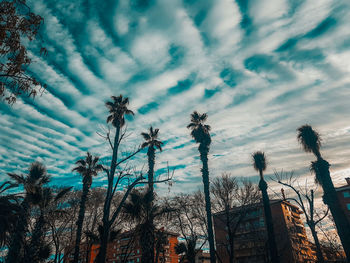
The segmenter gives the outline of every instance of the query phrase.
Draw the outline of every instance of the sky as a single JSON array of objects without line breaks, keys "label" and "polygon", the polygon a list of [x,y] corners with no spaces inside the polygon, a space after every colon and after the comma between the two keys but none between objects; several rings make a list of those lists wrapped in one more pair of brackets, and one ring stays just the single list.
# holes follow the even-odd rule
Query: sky
[{"label": "sky", "polygon": [[[163,151],[156,156],[157,176],[166,174],[167,165],[174,175],[170,193],[191,192],[202,187],[198,149],[186,127],[194,110],[208,113],[208,123],[211,127],[212,143],[209,156],[210,178],[214,178],[225,172],[257,182],[258,177],[252,166],[252,153],[258,150],[265,151],[268,162],[266,177],[274,190],[279,188],[270,180],[275,170],[293,171],[303,181],[314,182],[309,167],[313,155],[303,152],[296,138],[296,129],[307,122],[322,135],[322,154],[331,164],[332,179],[337,187],[346,183],[344,178],[350,175],[350,124],[349,120],[350,76],[350,2],[346,0],[211,0],[179,0],[59,1],[29,0],[28,4],[34,12],[45,18],[40,34],[49,55],[41,57],[36,44],[30,44],[29,51],[33,61],[29,68],[29,73],[48,85],[44,94],[34,100],[23,97],[13,106],[0,102],[0,181],[6,181],[8,172],[25,172],[33,160],[43,162],[52,176],[52,184],[81,186],[81,179],[72,169],[76,160],[84,156],[87,151],[99,156],[104,164],[108,164],[111,157],[109,145],[101,136],[108,128],[106,123],[107,109],[104,104],[112,96],[122,94],[130,99],[130,108],[136,116],[127,119],[128,136],[122,147],[123,152],[131,151],[143,142],[140,133],[148,130],[150,125],[160,129],[159,137],[164,143]],[[147,168],[147,156],[144,151],[128,164],[138,170]],[[106,177],[101,173],[94,181],[93,186],[106,186]],[[160,194],[169,194],[169,185],[157,185]]]}]

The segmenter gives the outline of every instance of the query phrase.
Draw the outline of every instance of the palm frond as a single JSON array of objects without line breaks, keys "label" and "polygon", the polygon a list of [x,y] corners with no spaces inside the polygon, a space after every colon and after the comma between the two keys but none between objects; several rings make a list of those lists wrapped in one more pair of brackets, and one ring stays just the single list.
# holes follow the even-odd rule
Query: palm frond
[{"label": "palm frond", "polygon": [[55,203],[56,202],[60,200],[62,198],[69,192],[70,192],[73,187],[67,187],[63,189],[59,192],[57,194],[55,197],[54,201],[55,199]]},{"label": "palm frond", "polygon": [[22,175],[18,175],[14,173],[8,173],[8,176],[16,182],[16,183],[21,184],[25,184],[26,180],[24,176]]},{"label": "palm frond", "polygon": [[147,133],[142,132],[141,134],[145,140],[150,140],[151,138],[151,136]]},{"label": "palm frond", "polygon": [[319,134],[314,130],[313,130],[311,126],[307,124],[305,124],[297,129],[298,133],[297,136],[298,140],[302,146],[306,153],[307,152],[312,152],[316,154],[320,152],[319,151],[321,146],[321,139]]},{"label": "palm frond", "polygon": [[265,170],[267,165],[266,158],[264,152],[258,151],[254,153],[253,152],[252,158],[253,156],[253,165],[255,169],[255,170],[259,171],[263,171]]},{"label": "palm frond", "polygon": [[47,171],[45,166],[39,162],[33,162],[30,167],[29,170],[29,177],[33,179],[33,180],[37,180],[46,175]]}]

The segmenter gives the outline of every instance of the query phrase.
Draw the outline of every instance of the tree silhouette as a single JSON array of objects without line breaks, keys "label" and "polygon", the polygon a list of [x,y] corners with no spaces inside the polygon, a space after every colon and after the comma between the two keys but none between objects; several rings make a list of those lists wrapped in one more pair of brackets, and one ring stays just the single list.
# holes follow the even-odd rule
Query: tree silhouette
[{"label": "tree silhouette", "polygon": [[213,209],[221,215],[216,215],[215,219],[217,223],[216,227],[220,232],[219,228],[224,229],[227,238],[219,243],[216,243],[217,252],[220,253],[220,247],[224,247],[224,251],[229,255],[229,263],[233,263],[235,256],[235,243],[237,235],[236,235],[239,228],[249,212],[249,207],[253,204],[258,203],[261,198],[258,187],[251,182],[246,180],[239,180],[228,173],[224,173],[219,177],[215,178],[212,183],[211,192],[213,197],[212,201]]},{"label": "tree silhouette", "polygon": [[310,152],[314,154],[317,160],[311,163],[311,169],[315,174],[315,181],[322,186],[324,194],[323,197],[323,201],[329,208],[334,219],[335,224],[341,241],[348,260],[350,260],[350,224],[346,218],[346,216],[340,205],[330,174],[329,169],[330,164],[322,157],[320,152],[321,142],[320,136],[311,126],[306,124],[302,126],[297,129],[297,137],[305,152]]},{"label": "tree silhouette", "polygon": [[191,130],[191,135],[196,143],[200,143],[198,149],[200,154],[200,158],[202,162],[202,176],[204,187],[204,192],[206,205],[206,209],[208,228],[208,238],[210,250],[210,259],[211,263],[215,263],[216,262],[214,238],[212,220],[211,206],[210,197],[209,176],[208,163],[208,155],[210,147],[211,141],[210,130],[210,126],[204,123],[208,118],[207,113],[201,114],[195,111],[191,115],[191,121],[187,128]]},{"label": "tree silhouette", "polygon": [[[296,194],[297,198],[287,198],[294,201],[300,208],[303,212],[306,219],[306,223],[309,227],[315,243],[316,250],[316,254],[318,263],[323,263],[325,260],[323,256],[319,239],[316,230],[316,226],[328,215],[328,209],[321,217],[316,211],[321,209],[315,207],[315,193],[314,189],[310,189],[306,180],[304,187],[300,187],[295,186],[296,180],[292,171],[289,175],[281,171],[280,173],[274,172],[277,179],[278,183],[289,188]],[[304,188],[305,190],[301,189]]]},{"label": "tree silhouette", "polygon": [[76,162],[76,167],[71,171],[76,171],[82,176],[83,180],[83,189],[81,198],[80,203],[80,207],[79,214],[77,222],[77,229],[75,245],[74,256],[73,263],[77,263],[79,259],[79,254],[82,231],[85,213],[85,208],[88,195],[92,182],[92,177],[97,175],[100,171],[104,170],[102,164],[98,164],[100,158],[96,156],[94,158],[88,151],[85,159],[81,159]]},{"label": "tree silhouette", "polygon": [[54,194],[52,189],[49,187],[43,187],[38,193],[38,199],[37,203],[39,207],[39,216],[36,220],[29,244],[25,246],[25,256],[24,261],[25,263],[38,262],[45,262],[49,258],[51,251],[51,247],[49,243],[45,242],[44,238],[48,227],[48,221],[47,217],[51,215],[57,214],[60,210],[57,205],[60,200],[73,188],[71,187],[61,189],[58,193]]},{"label": "tree silhouette", "polygon": [[121,130],[125,123],[125,115],[134,115],[133,111],[128,109],[129,99],[120,95],[119,97],[111,96],[112,100],[105,103],[109,111],[109,114],[107,118],[107,123],[111,123],[115,129],[114,143],[111,142],[108,133],[107,138],[113,151],[112,158],[109,170],[105,169],[107,175],[108,183],[106,195],[103,210],[102,226],[101,243],[99,254],[97,258],[97,262],[104,263],[106,259],[107,248],[111,226],[112,226],[122,208],[122,206],[131,191],[136,184],[144,178],[140,175],[134,182],[129,185],[119,205],[110,218],[112,200],[118,184],[124,176],[120,175],[116,181],[114,180],[115,176],[115,172],[118,165],[127,160],[139,152],[141,148],[137,150],[132,154],[118,162],[118,151],[123,134],[121,136]]},{"label": "tree silhouette", "polygon": [[175,252],[180,255],[184,255],[180,258],[180,262],[184,262],[186,259],[188,263],[195,263],[195,260],[198,249],[196,249],[197,242],[198,238],[195,236],[194,236],[187,239],[186,242],[182,242],[178,243],[175,247]]},{"label": "tree silhouette", "polygon": [[153,194],[154,176],[155,156],[155,152],[157,149],[162,152],[162,144],[164,143],[159,140],[158,139],[158,135],[159,129],[155,129],[151,126],[148,133],[141,133],[145,141],[140,147],[144,148],[148,147],[147,153],[148,159],[148,168],[149,166],[148,175],[149,189]]},{"label": "tree silhouette", "polygon": [[[26,44],[28,41],[32,41],[37,38],[39,29],[43,22],[43,18],[42,17],[31,12],[29,7],[26,4],[26,0],[15,0],[11,1],[0,1],[0,58],[0,97],[4,98],[10,104],[15,103],[18,95],[25,94],[35,97],[37,93],[44,90],[46,86],[42,84],[34,77],[27,73],[27,68],[32,62],[31,58],[28,55]],[[46,54],[47,52],[45,48],[41,47],[40,54]]]},{"label": "tree silhouette", "polygon": [[253,159],[253,166],[255,170],[259,172],[260,179],[259,184],[259,189],[261,190],[262,194],[263,201],[264,211],[266,222],[268,238],[269,250],[270,250],[271,262],[275,263],[279,263],[277,247],[275,239],[275,235],[274,233],[272,216],[269,198],[267,191],[268,187],[263,175],[263,171],[265,171],[267,166],[266,158],[264,152],[258,151],[252,155]]},{"label": "tree silhouette", "polygon": [[7,174],[19,185],[23,186],[25,193],[23,201],[21,203],[21,209],[18,220],[16,224],[15,232],[13,234],[8,253],[6,260],[6,262],[11,263],[16,263],[20,262],[23,256],[23,248],[26,234],[28,230],[28,222],[30,214],[31,207],[33,204],[37,204],[40,200],[40,192],[44,184],[48,183],[50,178],[47,174],[45,166],[38,162],[35,162],[31,164],[27,175],[18,175],[14,173]]},{"label": "tree silhouette", "polygon": [[154,204],[155,197],[153,192],[148,190],[144,192],[136,191],[132,192],[129,197],[129,201],[124,204],[124,213],[127,218],[134,220],[137,222],[136,232],[139,236],[139,240],[142,252],[141,259],[141,263],[153,263],[155,258],[154,252],[155,232],[154,219],[162,216],[172,211],[171,209]]},{"label": "tree silhouette", "polygon": [[18,219],[18,215],[20,210],[19,201],[19,197],[15,194],[11,194],[3,195],[6,191],[12,188],[17,187],[17,184],[14,184],[8,181],[6,181],[0,185],[0,242],[0,247],[7,245],[10,238],[10,233],[13,233],[15,229],[15,224]]}]

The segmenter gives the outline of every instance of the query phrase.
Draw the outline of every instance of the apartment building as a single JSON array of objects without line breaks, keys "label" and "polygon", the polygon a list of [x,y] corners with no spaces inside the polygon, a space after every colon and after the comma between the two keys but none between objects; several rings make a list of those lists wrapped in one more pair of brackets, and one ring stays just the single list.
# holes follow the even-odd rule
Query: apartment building
[{"label": "apartment building", "polygon": [[346,185],[336,188],[337,195],[342,207],[344,212],[346,215],[349,222],[350,222],[350,178],[345,178],[346,182]]},{"label": "apartment building", "polygon": [[[120,235],[117,239],[109,243],[107,249],[107,253],[106,262],[111,263],[136,263],[141,262],[141,258],[142,252],[140,244],[139,236],[133,231],[126,231]],[[178,243],[178,234],[162,230],[160,230],[156,233],[156,237],[162,238],[162,242],[160,244],[158,248],[159,249],[155,248],[155,256],[158,260],[157,259],[157,263],[178,263],[180,257],[175,252],[175,247]],[[82,263],[94,263],[99,250],[99,244],[94,244],[89,248],[84,244],[81,245],[80,254],[81,254],[80,261]],[[68,263],[72,262],[73,258],[73,252],[66,254],[64,262]]]},{"label": "apartment building", "polygon": [[[271,200],[270,202],[274,226],[275,237],[281,262],[285,263],[298,262],[315,262],[316,256],[311,243],[308,241],[305,229],[300,217],[302,213],[300,209],[289,202],[285,200]],[[267,244],[267,233],[262,202],[247,206],[234,208],[230,210],[230,222],[235,223],[236,230],[234,236],[234,248],[235,262],[258,262],[269,262],[269,258]],[[227,218],[224,212],[214,214],[214,224],[216,239],[216,243],[218,254],[222,262],[229,262],[229,257],[228,228],[226,224]]]}]

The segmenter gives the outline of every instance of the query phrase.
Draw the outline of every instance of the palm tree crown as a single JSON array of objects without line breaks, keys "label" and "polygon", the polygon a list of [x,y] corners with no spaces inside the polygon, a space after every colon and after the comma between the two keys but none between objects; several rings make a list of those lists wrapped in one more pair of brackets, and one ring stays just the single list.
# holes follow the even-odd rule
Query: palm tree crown
[{"label": "palm tree crown", "polygon": [[260,173],[265,170],[267,165],[266,158],[264,152],[258,151],[254,153],[253,152],[252,158],[253,156],[253,165],[255,170],[260,172]]},{"label": "palm tree crown", "polygon": [[147,147],[151,147],[153,149],[159,149],[161,152],[162,150],[163,141],[162,143],[158,138],[159,129],[157,128],[155,129],[151,126],[148,133],[141,133],[145,141],[141,146],[143,148]]},{"label": "palm tree crown", "polygon": [[107,118],[107,123],[111,122],[114,127],[120,126],[119,127],[119,128],[124,126],[125,122],[125,120],[124,116],[127,115],[134,115],[133,111],[132,111],[127,108],[129,104],[129,100],[126,96],[124,99],[122,95],[121,95],[117,97],[115,96],[111,96],[111,97],[113,101],[111,103],[110,101],[106,102],[106,106],[109,110],[110,115]]},{"label": "palm tree crown", "polygon": [[17,184],[22,185],[23,185],[26,195],[34,201],[38,196],[39,192],[38,191],[40,190],[42,186],[50,181],[50,177],[47,173],[46,167],[42,164],[38,162],[33,162],[35,163],[32,163],[29,169],[29,173],[26,175],[18,175],[14,173],[8,173],[9,177],[14,180]]},{"label": "palm tree crown", "polygon": [[312,152],[316,157],[320,157],[320,150],[321,142],[320,135],[314,130],[313,130],[311,126],[306,124],[302,126],[297,129],[298,132],[297,137],[299,141],[304,149],[305,152]]},{"label": "palm tree crown", "polygon": [[211,127],[208,125],[204,124],[208,117],[206,113],[202,114],[201,114],[196,111],[194,111],[191,115],[191,122],[187,127],[187,128],[192,130],[191,135],[197,143],[203,143],[209,145],[211,142],[210,133]]},{"label": "palm tree crown", "polygon": [[89,186],[91,186],[92,181],[92,177],[97,175],[98,173],[99,172],[103,170],[103,166],[100,164],[98,164],[99,159],[100,158],[96,156],[94,157],[88,152],[87,151],[87,156],[83,159],[76,161],[76,167],[71,170],[79,173],[83,177],[83,181],[84,185],[85,183]]}]

